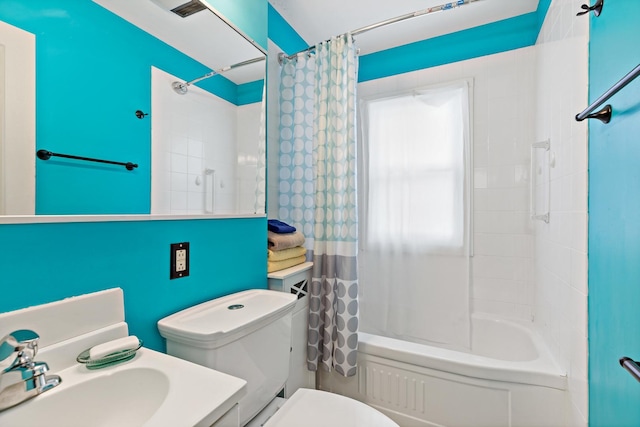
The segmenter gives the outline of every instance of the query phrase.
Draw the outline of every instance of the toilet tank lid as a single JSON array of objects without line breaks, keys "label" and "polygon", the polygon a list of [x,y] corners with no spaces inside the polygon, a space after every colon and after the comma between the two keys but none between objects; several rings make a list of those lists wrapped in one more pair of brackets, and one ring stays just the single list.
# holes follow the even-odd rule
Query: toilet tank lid
[{"label": "toilet tank lid", "polygon": [[292,311],[298,298],[292,294],[273,290],[253,289],[232,294],[193,306],[164,318],[158,321],[158,328],[161,335],[168,340],[204,348],[215,348],[235,340],[268,324],[284,316]]}]

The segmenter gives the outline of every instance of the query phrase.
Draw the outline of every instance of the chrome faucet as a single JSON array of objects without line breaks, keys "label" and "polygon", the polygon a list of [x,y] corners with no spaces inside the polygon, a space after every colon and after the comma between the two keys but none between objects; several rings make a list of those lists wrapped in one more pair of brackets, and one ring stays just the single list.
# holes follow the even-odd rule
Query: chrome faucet
[{"label": "chrome faucet", "polygon": [[[33,360],[37,353],[39,336],[31,330],[19,330],[11,333],[0,340],[0,361],[5,360],[16,353],[16,358],[8,367],[0,372],[0,411],[10,408],[55,387],[61,383],[62,379],[56,375],[44,375],[49,369],[47,364],[43,362],[37,362]],[[17,374],[21,376],[11,381],[9,377],[17,376],[11,374]],[[3,382],[10,382],[4,387]]]}]

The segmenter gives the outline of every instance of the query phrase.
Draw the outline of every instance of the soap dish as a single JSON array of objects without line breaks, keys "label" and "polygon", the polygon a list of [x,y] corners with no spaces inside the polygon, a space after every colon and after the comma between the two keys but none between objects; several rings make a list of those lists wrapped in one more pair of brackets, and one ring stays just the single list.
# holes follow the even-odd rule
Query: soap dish
[{"label": "soap dish", "polygon": [[142,340],[138,340],[140,344],[135,348],[128,349],[115,352],[98,359],[90,359],[90,349],[88,349],[79,354],[76,359],[79,363],[85,364],[87,368],[92,370],[99,369],[118,364],[132,359],[136,355],[137,350],[141,348],[143,344]]}]

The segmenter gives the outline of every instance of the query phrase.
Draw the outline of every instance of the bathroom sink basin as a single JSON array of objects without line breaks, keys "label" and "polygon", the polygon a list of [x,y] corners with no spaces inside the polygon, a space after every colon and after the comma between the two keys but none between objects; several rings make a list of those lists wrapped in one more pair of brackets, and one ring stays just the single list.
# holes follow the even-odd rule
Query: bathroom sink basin
[{"label": "bathroom sink basin", "polygon": [[[161,371],[145,368],[135,368],[104,375],[100,375],[72,385],[59,393],[46,393],[31,402],[29,406],[15,408],[15,416],[19,417],[22,411],[28,416],[28,421],[34,425],[46,425],[60,414],[74,414],[64,421],[68,426],[111,425],[142,425],[151,418],[166,398],[169,390],[169,379]],[[17,422],[8,417],[7,424],[12,425]]]},{"label": "bathroom sink basin", "polygon": [[209,426],[233,407],[245,393],[245,381],[153,350],[141,348],[132,360],[103,369],[89,370],[83,365],[77,364],[55,373],[64,379],[59,386],[13,408],[0,412],[0,425],[17,427],[24,426],[96,427],[155,426]]}]

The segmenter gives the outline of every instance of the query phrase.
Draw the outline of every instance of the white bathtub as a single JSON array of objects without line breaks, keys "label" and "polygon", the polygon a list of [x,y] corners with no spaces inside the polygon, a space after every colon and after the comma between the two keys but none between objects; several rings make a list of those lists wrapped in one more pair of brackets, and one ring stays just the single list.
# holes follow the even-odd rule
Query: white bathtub
[{"label": "white bathtub", "polygon": [[402,426],[485,426],[490,427],[513,426],[551,427],[564,425],[565,390],[567,385],[566,374],[556,365],[543,341],[527,324],[474,314],[472,321],[472,349],[468,353],[408,342],[360,332],[358,374],[348,379],[334,373],[320,372],[319,388],[348,396],[369,404],[391,417]]}]

